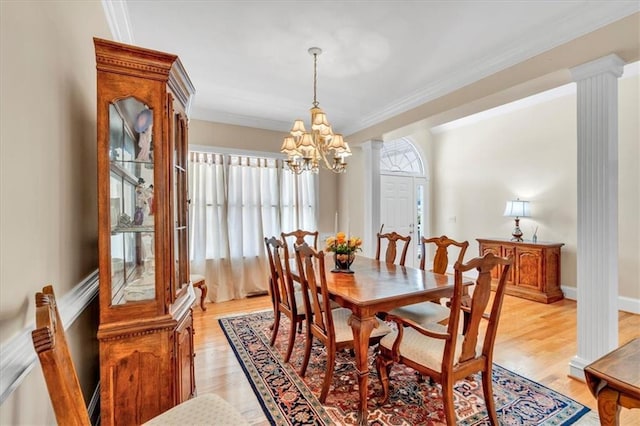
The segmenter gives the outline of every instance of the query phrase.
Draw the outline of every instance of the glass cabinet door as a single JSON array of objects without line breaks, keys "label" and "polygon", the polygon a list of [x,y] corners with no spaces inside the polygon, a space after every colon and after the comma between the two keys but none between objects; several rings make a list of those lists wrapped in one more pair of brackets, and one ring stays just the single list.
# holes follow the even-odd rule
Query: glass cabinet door
[{"label": "glass cabinet door", "polygon": [[175,275],[176,291],[178,291],[189,282],[187,249],[188,227],[187,223],[188,219],[187,208],[187,163],[187,142],[186,138],[187,128],[186,119],[179,114],[174,114],[174,143],[173,147],[174,163],[174,170],[173,179],[175,235],[174,236],[174,253]]},{"label": "glass cabinet door", "polygon": [[109,109],[110,211],[111,233],[111,304],[116,305],[155,299],[155,275],[154,174],[152,133],[154,113],[148,106],[134,98],[129,97],[110,104]]}]

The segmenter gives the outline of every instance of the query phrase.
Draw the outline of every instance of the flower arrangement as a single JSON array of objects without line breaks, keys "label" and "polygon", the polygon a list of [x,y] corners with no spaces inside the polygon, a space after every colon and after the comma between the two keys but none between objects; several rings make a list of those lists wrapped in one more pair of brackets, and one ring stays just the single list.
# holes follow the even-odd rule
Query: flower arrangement
[{"label": "flower arrangement", "polygon": [[325,242],[325,251],[329,252],[333,252],[337,254],[349,254],[354,253],[357,251],[361,251],[362,240],[357,237],[352,237],[348,238],[344,232],[338,232],[335,237],[333,236],[327,238]]}]

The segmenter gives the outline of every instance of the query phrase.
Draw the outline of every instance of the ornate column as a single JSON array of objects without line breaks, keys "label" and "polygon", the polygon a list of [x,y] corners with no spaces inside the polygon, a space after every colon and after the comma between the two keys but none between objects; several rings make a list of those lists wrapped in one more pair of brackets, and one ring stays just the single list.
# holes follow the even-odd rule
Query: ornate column
[{"label": "ornate column", "polygon": [[369,140],[361,145],[364,157],[364,174],[363,179],[365,184],[364,189],[364,207],[365,211],[364,220],[364,234],[367,238],[363,238],[363,254],[370,257],[374,257],[377,242],[374,238],[379,231],[380,225],[380,152],[383,142],[382,140]]},{"label": "ornate column", "polygon": [[618,343],[618,118],[618,78],[622,74],[624,62],[617,56],[613,54],[571,69],[572,78],[577,84],[577,240],[577,353],[570,363],[570,376],[584,380],[584,367],[594,360],[617,347]]}]

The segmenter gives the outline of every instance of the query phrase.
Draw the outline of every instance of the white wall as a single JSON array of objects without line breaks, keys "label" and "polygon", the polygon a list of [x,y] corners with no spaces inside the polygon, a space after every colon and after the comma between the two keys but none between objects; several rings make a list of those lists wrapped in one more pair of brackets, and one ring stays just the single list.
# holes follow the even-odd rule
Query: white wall
[{"label": "white wall", "polygon": [[[538,226],[538,241],[563,242],[561,285],[576,288],[577,148],[575,93],[468,125],[434,134],[433,157],[429,160],[433,167],[433,235],[445,234],[456,239],[465,239],[473,242],[480,237],[494,237],[509,238],[514,224],[513,219],[502,217],[505,201],[517,197],[531,201],[531,218],[521,219],[520,225],[526,239],[531,238],[534,226]],[[620,274],[619,294],[623,297],[640,300],[640,230],[638,210],[640,196],[638,167],[640,156],[638,123],[639,77],[620,79],[619,146],[620,156],[619,229]],[[472,245],[470,252],[477,253],[477,244]]]},{"label": "white wall", "polygon": [[[0,6],[1,121],[0,130],[0,230],[0,346],[34,320],[34,294],[47,284],[53,285],[59,298],[97,268],[96,125],[96,69],[92,36],[107,38],[111,35],[100,2],[39,1],[35,2],[1,1]],[[52,424],[53,416],[39,366],[37,364],[22,386],[0,406],[0,424]],[[97,313],[93,306],[69,331],[70,346],[86,396],[95,387],[97,380]]]}]

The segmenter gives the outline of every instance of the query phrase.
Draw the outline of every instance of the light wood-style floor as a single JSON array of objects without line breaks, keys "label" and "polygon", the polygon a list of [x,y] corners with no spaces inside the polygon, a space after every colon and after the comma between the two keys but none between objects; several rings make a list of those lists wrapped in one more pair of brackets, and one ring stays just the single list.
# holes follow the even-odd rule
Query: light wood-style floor
[{"label": "light wood-style floor", "polygon": [[[584,383],[568,377],[569,362],[576,353],[576,301],[564,300],[548,305],[509,296],[505,297],[494,354],[494,361],[504,367],[562,393],[597,411],[595,400]],[[198,393],[215,392],[240,410],[250,423],[256,425],[268,425],[267,421],[248,381],[217,322],[219,317],[268,309],[271,307],[269,296],[251,298],[220,303],[208,303],[205,313],[198,307],[194,307],[195,348],[196,354],[195,370]],[[640,315],[619,312],[619,345],[623,344],[635,337],[640,337]],[[640,410],[622,409],[621,425],[640,425]]]}]

